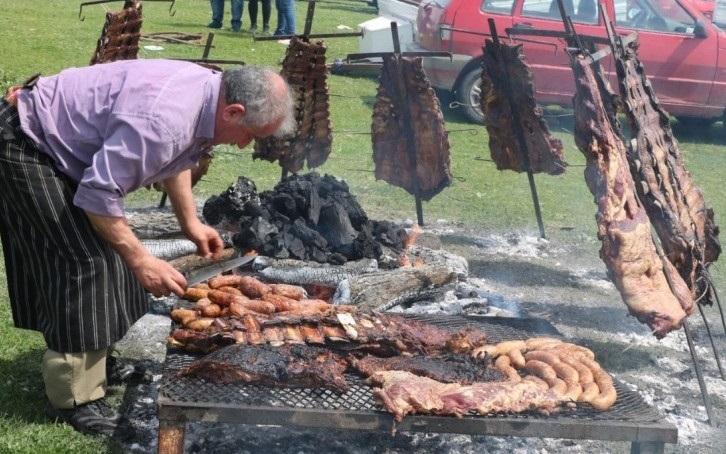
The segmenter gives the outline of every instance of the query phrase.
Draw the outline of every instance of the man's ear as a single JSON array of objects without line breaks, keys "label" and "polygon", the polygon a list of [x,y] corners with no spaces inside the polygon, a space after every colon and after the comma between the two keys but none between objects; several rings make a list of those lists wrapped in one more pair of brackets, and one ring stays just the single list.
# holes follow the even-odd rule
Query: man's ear
[{"label": "man's ear", "polygon": [[245,107],[241,104],[238,103],[225,106],[222,113],[223,119],[227,122],[235,123],[239,123],[244,116],[246,112]]}]

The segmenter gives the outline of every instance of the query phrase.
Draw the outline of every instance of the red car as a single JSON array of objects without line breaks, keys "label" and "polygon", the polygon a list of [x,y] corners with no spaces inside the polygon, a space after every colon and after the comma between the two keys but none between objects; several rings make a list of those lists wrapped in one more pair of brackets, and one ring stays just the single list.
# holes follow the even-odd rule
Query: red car
[{"label": "red car", "polygon": [[[682,119],[696,118],[718,120],[724,116],[726,105],[726,33],[703,17],[691,2],[678,0],[600,0],[619,33],[625,35],[637,30],[640,44],[639,54],[661,102],[670,113]],[[424,0],[418,9],[417,28],[417,45],[426,50],[451,52],[454,56],[453,62],[442,58],[426,58],[423,63],[427,74],[435,87],[453,92],[470,118],[478,122],[484,121],[479,105],[479,81],[483,41],[488,35],[487,18],[494,18],[500,36],[505,36],[507,28],[532,28],[542,30],[564,30],[556,0]],[[534,74],[538,103],[571,106],[574,84],[564,39],[511,35],[511,43],[522,43],[525,57]],[[575,24],[576,31],[581,34],[607,37],[602,16],[598,11],[597,0],[564,0],[565,7]],[[603,60],[603,64],[614,80],[612,58]]]}]

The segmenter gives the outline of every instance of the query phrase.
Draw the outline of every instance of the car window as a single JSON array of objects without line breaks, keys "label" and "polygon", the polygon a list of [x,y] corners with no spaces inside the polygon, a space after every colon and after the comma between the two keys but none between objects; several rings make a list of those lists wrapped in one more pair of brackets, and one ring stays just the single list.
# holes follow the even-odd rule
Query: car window
[{"label": "car window", "polygon": [[615,0],[615,20],[618,25],[638,29],[677,33],[693,33],[695,22],[694,18],[675,0]]},{"label": "car window", "polygon": [[[563,0],[563,5],[567,14],[571,17],[574,22],[593,24],[598,22],[598,11],[597,0]],[[561,20],[558,4],[556,0],[524,0],[522,11],[522,16],[550,18],[554,20]]]},{"label": "car window", "polygon": [[511,14],[514,6],[514,0],[483,0],[481,7],[482,11]]}]

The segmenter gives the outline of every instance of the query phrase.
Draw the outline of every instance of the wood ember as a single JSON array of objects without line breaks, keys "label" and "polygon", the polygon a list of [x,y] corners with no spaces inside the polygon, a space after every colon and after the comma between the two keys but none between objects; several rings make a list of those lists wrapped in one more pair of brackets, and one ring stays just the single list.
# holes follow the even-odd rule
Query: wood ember
[{"label": "wood ember", "polygon": [[521,52],[522,45],[510,46],[502,43],[496,44],[491,40],[486,40],[482,63],[481,98],[481,107],[486,119],[486,127],[489,134],[489,145],[492,160],[496,163],[498,170],[513,170],[519,172],[527,172],[526,164],[523,159],[524,151],[520,147],[512,125],[513,119],[513,107],[509,102],[505,86],[510,85],[517,112],[521,121],[527,145],[527,154],[532,172],[556,175],[563,173],[567,165],[564,159],[564,152],[562,143],[551,135],[542,113],[542,109],[536,104],[533,78]]},{"label": "wood ember", "polygon": [[325,56],[326,48],[323,42],[307,42],[294,36],[290,41],[282,67],[281,74],[289,84],[294,98],[297,129],[293,136],[279,138],[273,137],[257,140],[253,157],[263,159],[271,162],[278,161],[281,167],[290,173],[297,173],[306,165],[310,169],[320,166],[326,161],[331,151],[332,137],[329,113],[329,97],[327,83],[327,69],[325,65]]},{"label": "wood ember", "polygon": [[[405,87],[398,87],[397,70],[398,60],[392,57],[385,57],[373,112],[372,125],[373,157],[375,164],[375,176],[414,195],[418,192],[422,200],[428,201],[450,184],[453,178],[451,173],[448,134],[444,127],[444,121],[438,99],[423,71],[420,58],[412,60],[400,59]],[[413,157],[408,149],[402,114],[403,109],[409,109],[412,125],[416,153]],[[405,90],[406,99],[400,98]]]},{"label": "wood ember", "polygon": [[616,55],[615,61],[624,109],[635,137],[629,158],[631,174],[637,182],[638,195],[655,227],[669,261],[674,265],[691,290],[693,299],[705,295],[699,302],[712,305],[707,276],[708,267],[717,260],[721,250],[718,238],[719,228],[715,225],[713,210],[707,207],[701,190],[696,186],[692,176],[685,166],[684,159],[671,129],[667,112],[663,110],[646,76],[644,68],[637,56],[637,43],[632,43]]},{"label": "wood ember", "polygon": [[254,184],[248,180],[241,178],[238,183],[219,196],[212,197],[204,204],[203,215],[209,225],[234,225],[236,234],[233,238],[234,246],[243,251],[254,250],[263,255],[280,259],[290,258],[337,264],[364,258],[379,258],[383,251],[382,246],[398,251],[402,250],[405,231],[391,222],[369,220],[365,212],[350,192],[346,183],[328,175],[320,177],[316,172],[304,175],[295,175],[282,180],[274,189],[257,195]]},{"label": "wood ember", "polygon": [[107,13],[105,22],[95,51],[90,61],[90,65],[137,58],[139,47],[140,32],[142,24],[142,8],[141,1],[135,0],[127,0],[124,4],[123,10],[115,13]]},{"label": "wood ember", "polygon": [[603,243],[599,254],[607,266],[609,275],[620,292],[631,314],[650,327],[657,338],[663,337],[669,332],[680,327],[686,313],[693,310],[690,292],[686,284],[672,265],[658,256],[651,234],[651,225],[645,209],[638,200],[634,183],[629,171],[625,147],[617,129],[616,120],[612,114],[612,108],[607,108],[600,91],[606,89],[606,82],[602,76],[598,77],[586,59],[581,55],[572,57],[576,86],[576,95],[574,99],[575,119],[575,141],[587,160],[585,179],[598,207],[597,219],[598,237]]}]

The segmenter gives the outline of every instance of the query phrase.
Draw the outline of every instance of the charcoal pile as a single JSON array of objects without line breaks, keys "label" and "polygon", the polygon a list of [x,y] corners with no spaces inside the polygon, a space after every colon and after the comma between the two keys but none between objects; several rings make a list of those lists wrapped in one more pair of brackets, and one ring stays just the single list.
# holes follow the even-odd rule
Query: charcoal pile
[{"label": "charcoal pile", "polygon": [[346,183],[329,175],[321,176],[315,172],[304,175],[294,175],[284,179],[272,190],[258,194],[253,182],[243,177],[239,178],[236,184],[220,195],[211,197],[205,204],[203,211],[204,220],[215,227],[235,232],[232,243],[242,251],[256,250],[261,255],[281,259],[290,258],[336,264],[364,258],[379,259],[386,249],[401,253],[406,235],[404,230],[391,222],[370,220],[349,189]]}]

